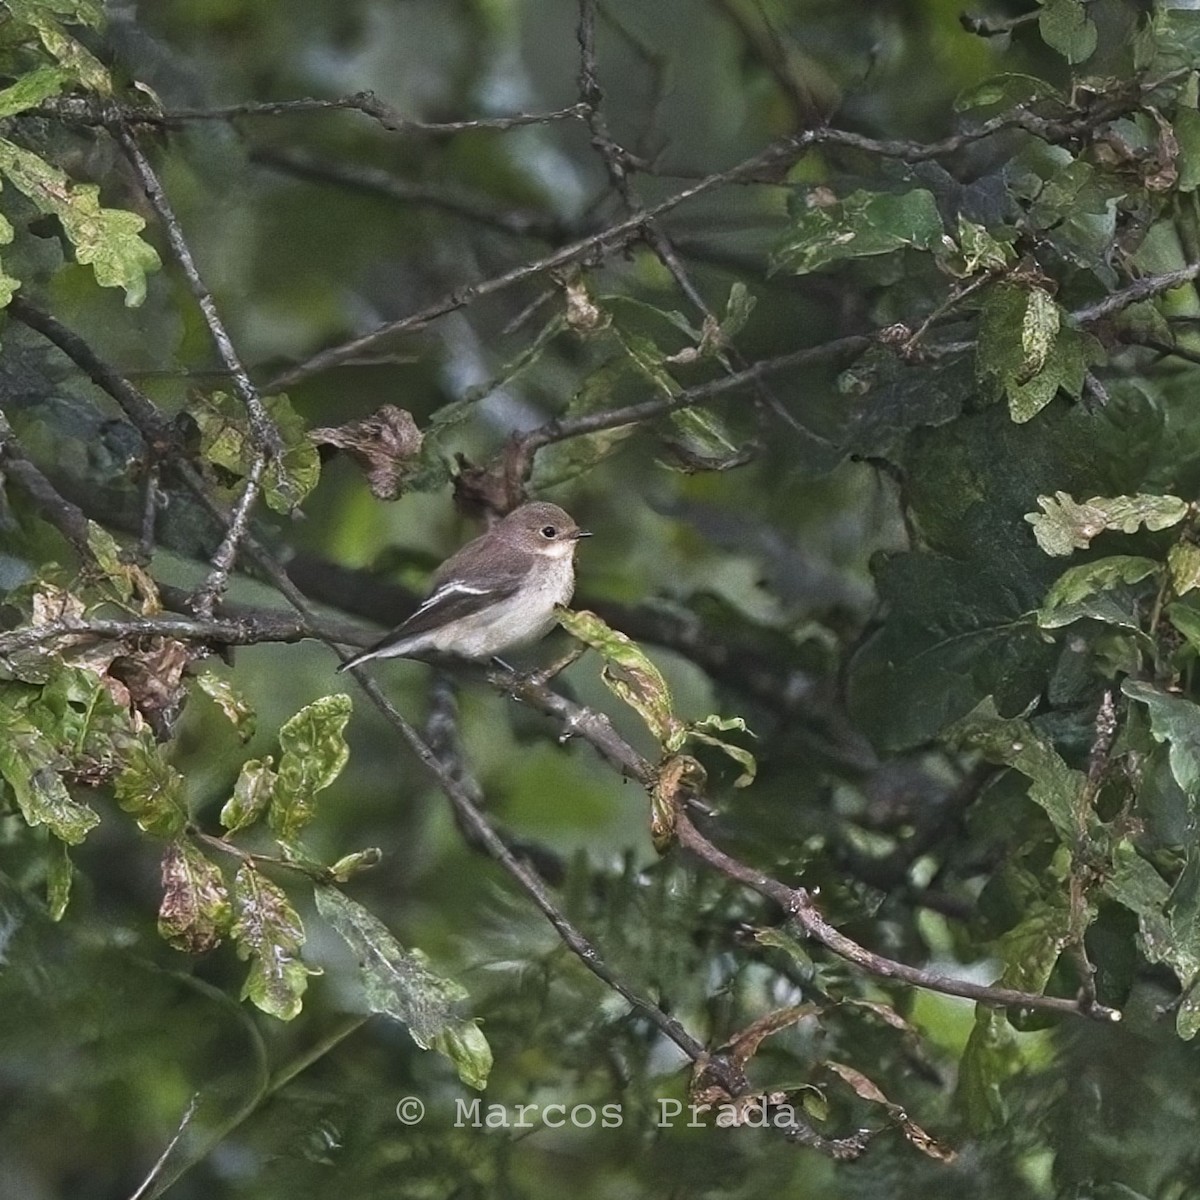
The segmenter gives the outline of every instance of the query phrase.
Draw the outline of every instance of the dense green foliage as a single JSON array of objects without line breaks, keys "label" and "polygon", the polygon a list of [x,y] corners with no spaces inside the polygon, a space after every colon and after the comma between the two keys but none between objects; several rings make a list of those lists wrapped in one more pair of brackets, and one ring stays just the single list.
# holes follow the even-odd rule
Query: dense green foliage
[{"label": "dense green foliage", "polygon": [[[1130,0],[995,0],[967,17],[945,0],[849,5],[817,0],[341,0],[100,5],[99,0],[0,0],[0,1182],[0,1197],[169,1197],[634,1195],[1175,1200],[1200,1193],[1200,682],[1200,295],[1200,10]],[[587,648],[551,685],[393,661],[337,677],[333,642],[361,644],[409,612],[440,558],[528,495],[560,502],[588,529],[574,609],[524,666]]]}]

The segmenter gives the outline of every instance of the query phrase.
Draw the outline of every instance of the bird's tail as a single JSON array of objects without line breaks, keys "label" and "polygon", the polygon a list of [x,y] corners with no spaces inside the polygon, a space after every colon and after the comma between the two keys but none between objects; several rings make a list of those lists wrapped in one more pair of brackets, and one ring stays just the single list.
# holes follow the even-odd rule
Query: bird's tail
[{"label": "bird's tail", "polygon": [[374,650],[366,650],[354,656],[337,666],[336,673],[342,673],[360,665],[376,656]]}]

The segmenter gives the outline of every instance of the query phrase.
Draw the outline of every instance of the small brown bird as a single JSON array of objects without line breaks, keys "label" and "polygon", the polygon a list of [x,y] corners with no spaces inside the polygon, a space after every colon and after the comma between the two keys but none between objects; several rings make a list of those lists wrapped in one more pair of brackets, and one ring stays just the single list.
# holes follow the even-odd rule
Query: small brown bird
[{"label": "small brown bird", "polygon": [[449,656],[474,660],[488,659],[544,636],[554,626],[556,606],[568,604],[574,591],[574,555],[579,539],[588,536],[563,509],[546,501],[523,504],[447,559],[433,576],[431,593],[408,619],[373,646],[339,666],[341,671],[376,658]]}]

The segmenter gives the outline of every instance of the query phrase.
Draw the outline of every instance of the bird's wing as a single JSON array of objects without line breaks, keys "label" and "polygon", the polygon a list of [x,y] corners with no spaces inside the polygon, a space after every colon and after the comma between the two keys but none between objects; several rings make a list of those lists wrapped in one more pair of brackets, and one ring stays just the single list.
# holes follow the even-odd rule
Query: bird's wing
[{"label": "bird's wing", "polygon": [[[529,562],[519,559],[515,563],[478,546],[479,538],[468,543],[444,563],[433,576],[433,589],[413,614],[359,657],[373,657],[402,641],[479,612],[491,605],[509,599],[518,592],[527,575]],[[486,558],[486,571],[480,570]]]}]

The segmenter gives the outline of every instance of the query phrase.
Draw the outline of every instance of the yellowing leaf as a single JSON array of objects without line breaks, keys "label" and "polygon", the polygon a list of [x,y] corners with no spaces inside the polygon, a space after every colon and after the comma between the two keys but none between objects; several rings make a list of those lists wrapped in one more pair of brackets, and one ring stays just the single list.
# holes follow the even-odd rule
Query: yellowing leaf
[{"label": "yellowing leaf", "polygon": [[9,784],[24,819],[30,825],[45,824],[62,842],[78,845],[99,822],[99,816],[88,806],[73,799],[59,773],[68,763],[41,730],[25,714],[0,701],[0,776]]},{"label": "yellowing leaf", "polygon": [[604,658],[603,679],[609,689],[638,713],[658,742],[666,749],[679,746],[686,727],[672,712],[672,699],[665,679],[659,670],[633,640],[609,626],[591,611],[559,610],[558,621],[567,632],[598,652]]},{"label": "yellowing leaf", "polygon": [[1067,493],[1059,491],[1053,497],[1040,496],[1036,499],[1043,512],[1026,514],[1023,519],[1032,525],[1038,543],[1044,552],[1053,556],[1066,556],[1075,549],[1086,549],[1095,537],[1106,530],[1134,533],[1143,523],[1148,530],[1157,531],[1177,524],[1187,514],[1188,504],[1176,496],[1144,494],[1112,497],[1094,497],[1078,503]]},{"label": "yellowing leaf", "polygon": [[1028,378],[1043,370],[1060,328],[1060,311],[1051,296],[1043,288],[1033,287],[1028,294],[1022,329],[1022,346],[1025,356],[1023,372]]},{"label": "yellowing leaf", "polygon": [[121,808],[133,815],[143,830],[161,837],[175,837],[182,831],[187,821],[183,777],[166,761],[163,750],[146,736],[136,742],[129,751],[125,766],[115,782],[116,797]]},{"label": "yellowing leaf", "polygon": [[1200,587],[1200,546],[1190,542],[1178,542],[1168,551],[1168,565],[1175,594],[1181,596]]},{"label": "yellowing leaf", "polygon": [[[264,476],[263,495],[269,507],[280,513],[290,512],[302,502],[318,481],[320,470],[319,452],[302,418],[296,412],[285,393],[264,397],[264,406],[280,434],[284,449],[281,459],[271,461]],[[229,393],[218,391],[197,403],[192,410],[201,433],[201,453],[209,461],[238,476],[247,476],[258,453],[242,403]]]},{"label": "yellowing leaf", "polygon": [[196,676],[195,681],[198,688],[210,697],[236,730],[240,739],[245,743],[254,735],[257,721],[256,714],[241,695],[235,690],[230,681],[210,671],[205,671]]},{"label": "yellowing leaf", "polygon": [[243,764],[231,797],[222,808],[220,815],[221,824],[231,833],[253,824],[267,811],[275,788],[276,776],[271,769],[272,758],[268,757],[264,760],[249,760]]},{"label": "yellowing leaf", "polygon": [[141,217],[129,211],[100,207],[98,185],[74,183],[60,170],[33,153],[0,137],[0,171],[42,211],[58,217],[80,263],[91,265],[100,286],[118,286],[125,289],[127,306],[139,306],[145,298],[147,272],[159,269],[160,261],[154,248],[138,236],[146,224]]},{"label": "yellowing leaf", "polygon": [[742,772],[734,783],[737,788],[749,786],[754,780],[757,769],[757,762],[753,755],[743,748],[713,735],[712,730],[723,732],[738,731],[752,735],[742,717],[725,718],[715,715],[711,715],[701,720],[691,723],[686,728],[686,737],[717,747],[741,766]]},{"label": "yellowing leaf", "polygon": [[287,721],[280,729],[281,756],[270,809],[270,825],[283,841],[293,841],[315,813],[315,794],[330,785],[342,771],[350,753],[342,734],[351,712],[352,702],[348,695],[341,693],[323,697],[307,706]]}]

